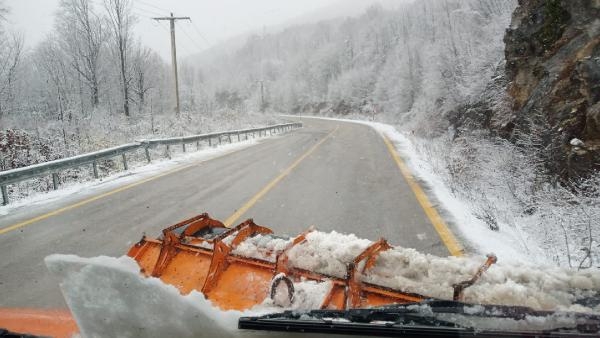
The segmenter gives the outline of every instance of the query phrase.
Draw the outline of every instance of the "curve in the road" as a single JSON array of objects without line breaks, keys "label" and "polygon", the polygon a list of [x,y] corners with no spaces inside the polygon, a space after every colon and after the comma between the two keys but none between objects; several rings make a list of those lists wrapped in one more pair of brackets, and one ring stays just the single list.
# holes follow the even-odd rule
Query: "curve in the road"
[{"label": "curve in the road", "polygon": [[158,234],[164,227],[206,211],[218,219],[228,219],[231,224],[238,218],[250,214],[260,224],[272,228],[276,234],[294,236],[312,224],[322,231],[338,231],[373,240],[384,237],[394,244],[441,256],[454,254],[435,227],[435,223],[416,196],[410,179],[399,174],[398,167],[380,134],[370,127],[352,123],[307,119],[303,128],[281,137],[267,139],[251,147],[175,169],[112,191],[95,192],[97,196],[84,193],[27,209],[23,208],[8,216],[0,218],[0,228],[7,229],[0,237],[0,306],[37,307],[65,307],[57,282],[48,272],[43,263],[43,257],[56,252],[84,256],[121,255],[143,234]]}]

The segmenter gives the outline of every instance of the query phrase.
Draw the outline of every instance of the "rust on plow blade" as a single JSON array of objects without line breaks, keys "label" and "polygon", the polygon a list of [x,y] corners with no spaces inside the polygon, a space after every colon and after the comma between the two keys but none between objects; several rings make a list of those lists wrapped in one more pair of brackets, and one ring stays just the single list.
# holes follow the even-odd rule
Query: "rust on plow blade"
[{"label": "rust on plow blade", "polygon": [[[216,305],[224,310],[245,310],[263,302],[268,297],[273,298],[282,281],[286,284],[290,301],[293,297],[293,283],[303,280],[330,281],[333,285],[322,301],[321,309],[338,310],[417,302],[432,298],[424,295],[404,292],[364,282],[358,277],[365,274],[374,266],[379,253],[392,248],[384,239],[374,242],[347,264],[345,277],[343,278],[297,268],[290,265],[288,255],[292,248],[305,242],[307,234],[313,231],[312,228],[287,242],[285,248],[278,250],[273,249],[266,254],[273,259],[262,259],[235,254],[235,249],[242,243],[257,235],[270,236],[277,238],[270,229],[256,224],[250,219],[232,228],[225,227],[223,223],[212,219],[205,213],[164,229],[161,238],[153,239],[145,236],[129,250],[128,255],[137,261],[143,274],[159,278],[164,282],[178,288],[182,294],[187,294],[195,290],[201,292]],[[471,280],[455,285],[454,299],[459,300],[464,289],[473,284],[486,269],[495,262],[495,258],[490,257]]]}]

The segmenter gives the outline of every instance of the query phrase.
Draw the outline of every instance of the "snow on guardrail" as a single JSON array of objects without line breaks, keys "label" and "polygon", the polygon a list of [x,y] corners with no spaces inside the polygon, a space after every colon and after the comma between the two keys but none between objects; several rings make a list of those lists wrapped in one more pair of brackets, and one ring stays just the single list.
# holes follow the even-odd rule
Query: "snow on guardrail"
[{"label": "snow on guardrail", "polygon": [[161,145],[166,145],[168,151],[170,145],[181,144],[185,153],[185,145],[191,143],[198,143],[201,141],[207,141],[211,147],[213,139],[217,139],[218,143],[221,145],[224,135],[229,143],[233,142],[232,136],[237,136],[237,141],[240,142],[243,134],[246,140],[251,133],[255,138],[257,132],[259,137],[267,134],[282,133],[286,131],[302,127],[302,123],[287,123],[263,127],[196,135],[180,137],[146,140],[142,140],[132,143],[66,158],[0,172],[0,188],[3,199],[2,205],[7,205],[9,201],[7,185],[14,184],[26,180],[45,175],[52,174],[53,182],[54,191],[58,189],[59,181],[57,172],[67,169],[92,164],[94,177],[98,179],[97,161],[120,156],[126,171],[128,169],[126,154],[140,149],[144,149],[147,161],[151,162],[149,148]]}]

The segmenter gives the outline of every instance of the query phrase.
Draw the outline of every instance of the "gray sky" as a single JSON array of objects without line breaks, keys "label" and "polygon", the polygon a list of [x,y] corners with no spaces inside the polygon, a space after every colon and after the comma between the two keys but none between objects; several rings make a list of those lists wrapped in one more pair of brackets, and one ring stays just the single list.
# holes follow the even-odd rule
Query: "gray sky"
[{"label": "gray sky", "polygon": [[[135,28],[135,32],[147,46],[158,51],[167,61],[170,57],[168,21],[156,22],[150,17],[168,15],[170,10],[177,16],[190,16],[194,22],[177,22],[178,55],[183,57],[198,52],[219,41],[250,31],[262,31],[263,27],[280,26],[285,22],[319,10],[321,7],[331,11],[341,0],[171,0],[134,0],[134,11],[139,17],[139,21]],[[5,4],[10,8],[9,22],[15,30],[24,33],[27,47],[32,47],[52,30],[54,15],[60,0],[4,0]],[[96,7],[100,7],[102,0],[90,0]],[[373,0],[354,0],[366,4]]]}]

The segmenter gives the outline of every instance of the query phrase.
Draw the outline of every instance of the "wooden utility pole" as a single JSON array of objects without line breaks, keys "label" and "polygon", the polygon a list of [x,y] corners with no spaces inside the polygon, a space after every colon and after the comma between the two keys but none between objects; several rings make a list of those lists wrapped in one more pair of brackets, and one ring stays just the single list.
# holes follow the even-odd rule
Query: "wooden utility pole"
[{"label": "wooden utility pole", "polygon": [[163,20],[170,20],[171,45],[172,66],[174,74],[175,93],[176,105],[176,113],[178,117],[180,114],[180,105],[179,94],[178,75],[177,62],[176,51],[175,28],[175,20],[188,20],[192,21],[190,17],[174,17],[172,12],[170,17],[158,17],[153,19],[158,21]]},{"label": "wooden utility pole", "polygon": [[264,94],[264,80],[258,80],[257,82],[261,83],[260,84],[261,101],[260,110],[262,112],[264,112],[265,107]]}]

